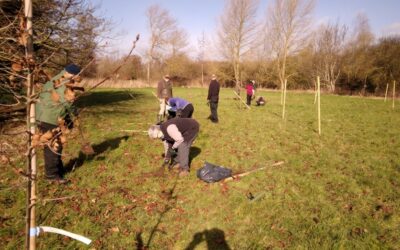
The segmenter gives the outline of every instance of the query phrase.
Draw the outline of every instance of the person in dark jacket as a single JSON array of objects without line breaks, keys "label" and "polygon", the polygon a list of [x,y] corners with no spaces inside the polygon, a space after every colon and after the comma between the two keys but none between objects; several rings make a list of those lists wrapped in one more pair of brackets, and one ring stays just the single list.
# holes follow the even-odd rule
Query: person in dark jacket
[{"label": "person in dark jacket", "polygon": [[192,104],[186,100],[176,97],[172,97],[174,98],[167,98],[167,105],[168,109],[169,117],[173,118],[175,117],[188,118],[192,118],[192,115],[194,111],[194,108]]},{"label": "person in dark jacket", "polygon": [[174,118],[164,122],[160,125],[153,125],[149,128],[148,133],[149,137],[153,139],[160,138],[164,143],[165,157],[163,167],[167,163],[174,158],[179,165],[179,176],[186,176],[189,172],[189,158],[190,148],[197,135],[199,131],[199,123],[195,120],[191,118]]},{"label": "person in dark jacket", "polygon": [[256,106],[264,106],[266,101],[265,100],[262,96],[261,96],[257,98],[256,102]]},{"label": "person in dark jacket", "polygon": [[48,180],[63,184],[69,181],[63,178],[64,167],[61,159],[62,149],[62,142],[60,128],[60,123],[65,122],[64,118],[71,113],[73,98],[69,97],[70,89],[66,86],[72,82],[74,77],[79,74],[80,69],[77,65],[71,64],[67,66],[57,75],[44,84],[40,93],[38,101],[36,104],[36,119],[38,128],[40,133],[48,137],[48,143],[45,144],[44,151],[45,175]]},{"label": "person in dark jacket", "polygon": [[211,114],[209,117],[210,120],[215,123],[218,123],[219,119],[218,118],[218,113],[217,113],[219,98],[220,85],[216,79],[216,75],[212,75],[212,79],[209,86],[208,93],[208,98],[207,96],[208,103],[210,107]]},{"label": "person in dark jacket", "polygon": [[170,76],[169,75],[165,75],[162,80],[158,82],[157,91],[157,97],[159,100],[160,105],[160,109],[157,118],[157,124],[161,123],[164,119],[166,114],[167,114],[166,105],[166,98],[171,98],[173,97],[172,90],[172,84],[170,80]]}]

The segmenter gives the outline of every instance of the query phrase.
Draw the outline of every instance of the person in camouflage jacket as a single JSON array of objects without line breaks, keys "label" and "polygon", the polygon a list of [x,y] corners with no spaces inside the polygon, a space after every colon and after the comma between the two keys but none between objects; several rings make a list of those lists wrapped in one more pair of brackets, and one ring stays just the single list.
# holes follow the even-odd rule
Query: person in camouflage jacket
[{"label": "person in camouflage jacket", "polygon": [[48,180],[55,181],[62,184],[68,182],[67,180],[63,178],[63,164],[61,158],[63,141],[62,141],[60,125],[65,125],[65,117],[71,113],[72,108],[72,104],[75,98],[73,91],[67,85],[71,83],[72,79],[78,75],[80,71],[80,69],[77,65],[71,64],[67,66],[58,74],[43,85],[36,105],[36,116],[37,126],[41,135],[46,135],[48,140],[45,144],[44,149],[45,175]]}]

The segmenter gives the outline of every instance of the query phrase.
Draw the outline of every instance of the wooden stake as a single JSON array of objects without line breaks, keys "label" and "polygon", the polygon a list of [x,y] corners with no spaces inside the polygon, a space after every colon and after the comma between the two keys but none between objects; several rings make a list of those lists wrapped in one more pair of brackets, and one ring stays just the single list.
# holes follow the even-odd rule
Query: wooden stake
[{"label": "wooden stake", "polygon": [[389,83],[387,83],[386,88],[384,101],[385,103],[387,99],[388,90],[389,86]]},{"label": "wooden stake", "polygon": [[242,177],[250,174],[251,173],[265,169],[268,167],[272,167],[277,166],[284,164],[284,161],[280,161],[271,165],[259,168],[252,170],[239,174],[234,175],[225,179],[223,179],[223,182],[226,182],[234,180],[240,177]]},{"label": "wooden stake", "polygon": [[[36,152],[32,144],[32,137],[35,133],[35,124],[36,120],[35,107],[35,102],[31,99],[35,93],[33,85],[33,76],[29,66],[28,68],[27,81],[27,99],[29,100],[27,104],[27,128],[30,133],[27,145],[28,149],[27,160],[28,175],[29,175],[27,195],[26,222],[26,249],[35,250],[36,248],[36,233],[34,232],[36,228],[36,174],[37,169],[36,162]],[[26,44],[25,56],[28,63],[34,61],[33,52],[33,41],[32,18],[32,0],[24,0],[24,11],[26,23],[26,34],[28,37]]]},{"label": "wooden stake", "polygon": [[234,91],[233,91],[236,96],[242,101],[240,102],[243,102],[248,109],[252,109],[245,103],[247,102],[244,102],[242,98]]},{"label": "wooden stake", "polygon": [[321,134],[321,117],[320,100],[320,78],[321,77],[317,76],[317,93],[318,109],[318,132],[320,136]]},{"label": "wooden stake", "polygon": [[393,96],[392,105],[392,109],[394,109],[395,105],[395,95],[396,91],[395,93],[396,89],[395,91],[396,83],[396,81],[393,81]]},{"label": "wooden stake", "polygon": [[317,83],[315,83],[314,88],[314,104],[316,104],[317,100],[317,94],[318,96],[317,91]]},{"label": "wooden stake", "polygon": [[283,104],[282,115],[282,119],[286,118],[285,117],[285,113],[286,99],[286,93],[287,83],[287,79],[284,80],[283,93]]}]

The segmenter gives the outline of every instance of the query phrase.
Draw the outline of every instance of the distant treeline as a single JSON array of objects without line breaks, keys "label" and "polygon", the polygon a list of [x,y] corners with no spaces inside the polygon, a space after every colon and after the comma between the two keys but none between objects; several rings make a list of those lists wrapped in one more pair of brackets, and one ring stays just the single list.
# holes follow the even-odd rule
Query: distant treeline
[{"label": "distant treeline", "polygon": [[[388,83],[390,91],[394,80],[400,80],[400,36],[383,38],[366,47],[356,48],[350,46],[338,55],[337,78],[333,92],[328,80],[324,78],[324,72],[320,69],[321,55],[307,47],[295,54],[288,57],[288,71],[290,76],[288,80],[288,89],[314,89],[317,75],[321,76],[321,82],[325,90],[339,94],[384,95]],[[208,84],[211,75],[215,73],[224,87],[235,87],[233,68],[230,62],[218,61],[200,61],[191,59],[183,53],[176,56],[167,58],[161,62],[152,63],[153,73],[150,78],[152,82],[161,78],[164,73],[170,74],[175,85],[202,85],[202,68],[204,75],[204,84]],[[276,74],[275,61],[244,60],[242,64],[241,77],[243,88],[247,80],[255,79],[258,87],[276,89],[280,87]],[[112,78],[124,80],[139,80],[146,81],[146,66],[140,56],[134,55],[129,58],[128,63]],[[104,77],[110,74],[115,65],[121,64],[121,59],[108,58],[99,59],[94,70],[89,73],[93,77]]]}]

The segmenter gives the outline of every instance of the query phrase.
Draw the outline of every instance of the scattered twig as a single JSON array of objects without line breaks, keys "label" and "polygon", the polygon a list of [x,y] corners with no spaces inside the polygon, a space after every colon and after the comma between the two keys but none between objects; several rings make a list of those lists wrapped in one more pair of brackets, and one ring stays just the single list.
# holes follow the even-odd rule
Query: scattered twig
[{"label": "scattered twig", "polygon": [[47,199],[42,199],[43,202],[52,201],[56,201],[70,199],[75,197],[77,196],[69,196],[65,197],[53,198],[49,199],[51,198]]}]

